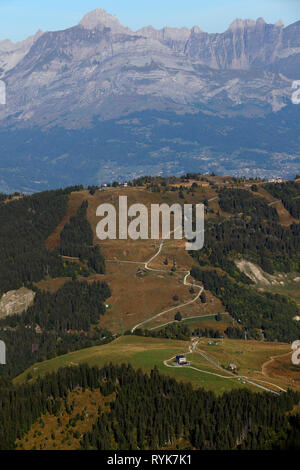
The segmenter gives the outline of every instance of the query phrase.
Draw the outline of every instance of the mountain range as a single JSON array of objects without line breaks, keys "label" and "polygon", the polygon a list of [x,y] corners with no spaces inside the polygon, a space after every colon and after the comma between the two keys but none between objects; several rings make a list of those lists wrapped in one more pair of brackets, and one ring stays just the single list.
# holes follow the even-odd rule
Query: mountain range
[{"label": "mountain range", "polygon": [[6,86],[6,105],[0,105],[0,190],[29,192],[76,183],[95,184],[116,179],[121,180],[144,174],[176,174],[188,171],[214,171],[224,174],[269,177],[293,177],[300,168],[299,129],[299,107],[292,102],[300,79],[300,21],[285,27],[283,23],[268,24],[260,17],[257,21],[236,19],[224,33],[208,34],[196,26],[191,29],[166,27],[160,30],[148,26],[135,32],[120,24],[116,17],[99,8],[85,15],[78,25],[62,31],[39,32],[22,42],[0,41],[0,77]]}]

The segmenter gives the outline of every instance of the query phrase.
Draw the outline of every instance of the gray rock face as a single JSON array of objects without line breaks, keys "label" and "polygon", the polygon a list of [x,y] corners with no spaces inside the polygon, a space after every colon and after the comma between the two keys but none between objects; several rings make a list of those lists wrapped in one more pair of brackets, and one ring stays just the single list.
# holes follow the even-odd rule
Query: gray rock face
[{"label": "gray rock face", "polygon": [[3,318],[7,316],[16,314],[20,314],[28,309],[33,303],[35,295],[35,292],[26,288],[22,287],[21,289],[9,291],[3,295],[0,301],[0,318]]},{"label": "gray rock face", "polygon": [[78,24],[86,29],[92,30],[97,29],[103,30],[105,28],[110,28],[112,32],[117,33],[125,33],[129,34],[131,33],[130,29],[121,25],[117,17],[109,14],[103,9],[95,9],[85,15]]},{"label": "gray rock face", "polygon": [[5,124],[46,127],[56,125],[72,128],[90,125],[95,116],[99,119],[104,120],[144,109],[157,108],[159,104],[171,109],[180,107],[188,111],[196,107],[204,107],[212,112],[231,115],[247,113],[246,107],[251,102],[251,113],[259,115],[280,110],[290,101],[292,83],[300,69],[300,21],[284,29],[283,23],[267,24],[261,17],[257,21],[236,19],[223,34],[208,34],[195,27],[190,30],[186,28],[165,28],[157,30],[150,26],[134,32],[120,24],[117,18],[100,9],[87,13],[77,26],[63,31],[40,33],[18,44],[13,44],[8,41],[0,41],[0,63],[7,86],[7,106],[0,108],[0,119]]},{"label": "gray rock face", "polygon": [[196,58],[210,67],[217,69],[231,69],[246,70],[260,66],[265,67],[276,62],[284,49],[286,54],[293,53],[289,47],[283,48],[283,42],[286,32],[282,23],[271,24],[267,24],[261,17],[257,21],[236,19],[230,26],[229,29],[222,34],[212,34],[202,33],[192,34],[186,46],[186,52],[188,56]]},{"label": "gray rock face", "polygon": [[4,73],[11,69],[15,67],[15,66],[29,51],[34,42],[44,33],[40,30],[33,36],[29,36],[26,40],[15,43],[11,42],[9,39],[0,41],[0,77]]}]

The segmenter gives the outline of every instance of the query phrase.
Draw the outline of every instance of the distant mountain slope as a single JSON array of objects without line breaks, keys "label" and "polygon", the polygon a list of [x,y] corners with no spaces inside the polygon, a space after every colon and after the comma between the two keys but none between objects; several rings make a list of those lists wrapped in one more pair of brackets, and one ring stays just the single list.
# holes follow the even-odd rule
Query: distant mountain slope
[{"label": "distant mountain slope", "polygon": [[[223,158],[230,160],[225,170],[241,174],[254,171],[264,173],[264,165],[249,157],[246,164],[243,160],[247,154],[263,154],[269,175],[284,171],[285,176],[294,176],[299,156],[299,139],[287,138],[286,133],[298,134],[299,109],[292,104],[293,82],[299,79],[300,61],[300,21],[286,27],[281,22],[267,25],[261,17],[257,20],[235,20],[223,34],[208,34],[195,27],[190,30],[186,28],[166,28],[156,30],[150,26],[135,32],[120,24],[117,18],[100,9],[88,13],[78,25],[63,31],[40,33],[20,43],[0,42],[0,70],[7,87],[7,104],[0,106],[1,139],[0,146],[0,166],[2,170],[0,188],[32,190],[74,183],[78,181],[99,182],[112,177],[121,178],[120,164],[127,164],[129,177],[138,173],[137,165],[145,164],[140,155],[148,162],[149,172],[166,171],[170,165],[176,170],[177,160],[181,161],[180,171],[193,169],[192,159],[198,155],[206,155],[207,147],[214,158],[217,172],[223,172]],[[166,111],[169,115],[168,131],[159,122],[152,126],[150,134],[145,130],[145,123],[155,113],[164,119]],[[192,136],[185,123],[185,115],[195,116]],[[62,175],[59,161],[70,157],[66,164],[70,173]],[[246,128],[251,145],[246,145],[240,134],[240,127]],[[125,132],[121,131],[117,120],[130,116]],[[276,128],[280,145],[276,148],[270,130]],[[227,140],[222,150],[216,144],[223,135]],[[208,127],[211,131],[199,141],[203,127]],[[276,115],[293,117],[276,127],[281,118]],[[85,167],[87,157],[90,161],[83,177],[78,168]],[[163,142],[171,128],[172,144]],[[172,132],[172,125],[177,125],[178,133]],[[140,112],[144,113],[141,127]],[[188,133],[189,139],[183,138]]]}]

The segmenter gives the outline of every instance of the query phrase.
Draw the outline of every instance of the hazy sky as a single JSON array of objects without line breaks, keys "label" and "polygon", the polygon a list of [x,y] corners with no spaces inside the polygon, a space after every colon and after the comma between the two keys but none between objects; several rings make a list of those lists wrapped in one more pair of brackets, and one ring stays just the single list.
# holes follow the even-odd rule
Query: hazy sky
[{"label": "hazy sky", "polygon": [[173,26],[186,26],[190,28],[195,25],[208,32],[221,32],[226,30],[231,22],[236,18],[250,18],[255,19],[262,16],[267,22],[275,22],[280,19],[287,25],[300,19],[300,0],[150,0],[38,0],[0,0],[0,39],[10,38],[15,41],[23,39],[40,29],[44,31],[62,29],[76,25],[83,15],[94,8],[103,8],[108,12],[118,16],[121,23],[135,30],[151,24],[158,29],[166,25]]}]

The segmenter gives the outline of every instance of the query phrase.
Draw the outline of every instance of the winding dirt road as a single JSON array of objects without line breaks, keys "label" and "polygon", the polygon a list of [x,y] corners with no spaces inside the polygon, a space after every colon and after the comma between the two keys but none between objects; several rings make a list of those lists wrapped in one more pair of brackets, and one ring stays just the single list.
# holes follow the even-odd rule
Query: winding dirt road
[{"label": "winding dirt road", "polygon": [[[150,318],[139,323],[133,327],[131,331],[132,333],[138,328],[150,322],[171,311],[182,308],[193,303],[197,301],[204,289],[203,286],[199,286],[193,283],[188,282],[187,279],[190,275],[190,271],[182,271],[185,275],[183,281],[183,285],[190,286],[194,288],[198,288],[199,290],[196,296],[191,300],[182,304],[174,306],[155,315]],[[149,265],[161,252],[164,244],[164,240],[162,240],[159,247],[158,251],[147,261],[144,264],[145,269],[149,271],[160,272],[166,273],[165,270],[150,268]],[[174,232],[180,227],[178,227],[172,232]]]},{"label": "winding dirt road", "polygon": [[[202,370],[190,365],[182,366],[172,365],[167,363],[177,356],[173,356],[173,357],[167,360],[163,361],[163,364],[167,367],[178,368],[183,367],[192,369],[197,371],[203,373],[216,376],[225,379],[230,379],[241,380],[244,382],[268,392],[270,392],[278,396],[280,392],[277,392],[265,386],[258,384],[252,379],[248,377],[240,375],[235,374],[229,371],[225,372],[230,375],[225,376],[220,374]],[[206,360],[211,364],[224,372],[224,370],[217,362],[212,359],[205,353],[196,348],[199,341],[194,342],[190,348],[190,353],[195,353],[199,354]],[[263,380],[255,379],[258,382],[264,383],[280,390],[281,391],[285,392],[287,391],[277,385]]]}]

